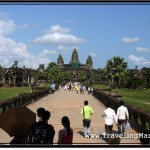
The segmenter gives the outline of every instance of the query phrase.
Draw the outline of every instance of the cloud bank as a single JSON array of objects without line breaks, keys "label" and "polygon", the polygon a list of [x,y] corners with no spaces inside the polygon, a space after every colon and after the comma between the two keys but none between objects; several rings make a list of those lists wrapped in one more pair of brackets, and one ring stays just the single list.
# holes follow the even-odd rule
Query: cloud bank
[{"label": "cloud bank", "polygon": [[35,39],[35,42],[41,44],[56,44],[60,45],[65,44],[79,44],[84,42],[86,41],[82,38],[76,37],[75,35],[69,34],[70,30],[69,28],[63,28],[59,25],[55,25],[51,27],[50,30],[49,30],[45,32],[47,33]]},{"label": "cloud bank", "polygon": [[142,57],[138,57],[133,55],[129,55],[129,60],[131,61],[136,65],[150,65],[150,60],[148,60]]}]

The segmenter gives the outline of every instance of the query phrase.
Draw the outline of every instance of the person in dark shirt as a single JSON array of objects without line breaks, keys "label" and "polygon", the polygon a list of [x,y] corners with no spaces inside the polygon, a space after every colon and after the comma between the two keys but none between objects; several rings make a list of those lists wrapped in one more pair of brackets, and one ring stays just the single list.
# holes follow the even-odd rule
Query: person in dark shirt
[{"label": "person in dark shirt", "polygon": [[45,110],[45,109],[41,107],[37,109],[37,116],[39,117],[39,121],[43,120],[42,119],[42,114]]},{"label": "person in dark shirt", "polygon": [[42,113],[42,120],[38,122],[33,123],[30,130],[29,137],[29,143],[32,144],[53,144],[53,141],[55,133],[54,127],[51,124],[47,124],[48,120],[49,120],[50,116],[51,115],[49,111],[46,111]]}]

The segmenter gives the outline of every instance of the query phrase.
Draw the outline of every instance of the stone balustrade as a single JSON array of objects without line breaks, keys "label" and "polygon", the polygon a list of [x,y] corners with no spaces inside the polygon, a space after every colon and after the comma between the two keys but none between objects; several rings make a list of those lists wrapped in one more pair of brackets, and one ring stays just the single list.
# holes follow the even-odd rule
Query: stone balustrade
[{"label": "stone balustrade", "polygon": [[38,88],[37,86],[36,91],[34,91],[31,93],[27,93],[19,94],[18,96],[14,97],[4,100],[0,101],[0,113],[2,113],[10,108],[12,108],[22,106],[28,105],[28,104],[33,102],[49,94],[49,88],[40,88],[40,87]]},{"label": "stone balustrade", "polygon": [[[146,130],[150,131],[150,112],[142,110],[132,105],[125,103],[125,105],[128,109],[129,113],[129,123],[130,123],[132,128],[138,132],[141,132],[142,130]],[[95,89],[94,88],[93,95],[105,105],[107,103],[109,103],[114,110],[115,110],[116,112],[119,105],[120,99],[118,99],[114,96],[110,94],[107,94],[103,91],[99,89]]]}]

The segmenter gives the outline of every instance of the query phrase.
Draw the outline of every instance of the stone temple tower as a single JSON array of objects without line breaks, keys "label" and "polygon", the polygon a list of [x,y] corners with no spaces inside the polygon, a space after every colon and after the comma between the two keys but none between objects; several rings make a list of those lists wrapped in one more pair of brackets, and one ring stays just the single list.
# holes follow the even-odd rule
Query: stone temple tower
[{"label": "stone temple tower", "polygon": [[62,58],[61,53],[58,57],[57,61],[57,65],[61,68],[63,67],[64,63],[63,56]]},{"label": "stone temple tower", "polygon": [[76,49],[75,48],[72,54],[72,57],[70,61],[70,64],[75,64],[73,63],[77,64],[81,64],[80,63],[78,56],[78,53]]},{"label": "stone temple tower", "polygon": [[92,70],[93,68],[93,61],[91,56],[89,55],[86,61],[86,66],[87,64],[88,68]]}]

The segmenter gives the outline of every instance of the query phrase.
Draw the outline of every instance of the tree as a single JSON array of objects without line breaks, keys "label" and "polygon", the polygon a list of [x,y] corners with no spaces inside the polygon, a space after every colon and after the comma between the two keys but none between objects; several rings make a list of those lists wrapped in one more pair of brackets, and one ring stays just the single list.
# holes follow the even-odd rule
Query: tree
[{"label": "tree", "polygon": [[46,69],[47,74],[48,78],[49,79],[51,83],[58,83],[60,78],[61,74],[60,70],[55,62],[50,62],[52,63],[49,63],[48,67]]},{"label": "tree", "polygon": [[124,58],[122,58],[118,56],[116,58],[115,56],[113,57],[107,61],[105,69],[106,77],[107,78],[109,83],[109,87],[113,87],[112,86],[116,88],[117,90],[120,86],[120,85],[124,84],[125,79],[127,74],[127,66],[128,66],[127,62],[124,62]]},{"label": "tree", "polygon": [[87,75],[85,71],[80,71],[78,77],[79,81],[83,83],[87,78]]},{"label": "tree", "polygon": [[18,62],[19,61],[15,60],[13,65],[11,66],[14,68],[18,68]]}]

